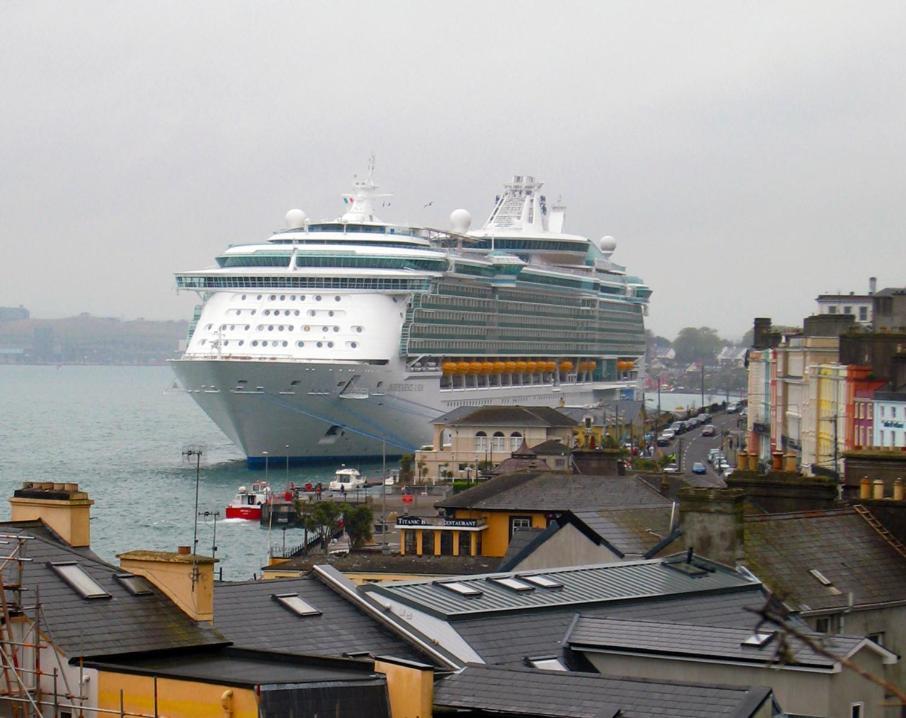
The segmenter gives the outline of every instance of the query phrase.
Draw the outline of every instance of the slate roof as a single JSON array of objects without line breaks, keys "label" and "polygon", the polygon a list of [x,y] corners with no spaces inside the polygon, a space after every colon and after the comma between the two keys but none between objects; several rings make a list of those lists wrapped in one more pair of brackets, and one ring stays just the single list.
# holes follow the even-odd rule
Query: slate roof
[{"label": "slate roof", "polygon": [[534,456],[565,456],[571,454],[571,449],[560,441],[556,439],[550,439],[533,446],[530,450]]},{"label": "slate roof", "polygon": [[[849,508],[840,510],[747,517],[745,523],[745,564],[774,592],[793,607],[804,612],[847,608],[851,592],[854,606],[866,606],[906,600],[906,560],[854,510]],[[832,584],[826,586],[811,572],[814,568]]]},{"label": "slate roof", "polygon": [[[753,630],[745,627],[721,627],[649,620],[639,620],[580,616],[567,634],[566,641],[572,649],[594,649],[617,653],[628,652],[649,654],[653,656],[715,659],[760,665],[776,664],[832,670],[838,662],[816,652],[806,644],[793,637],[789,638],[786,645],[787,653],[783,661],[778,660],[778,642],[775,632],[765,628],[758,632],[765,640],[759,645],[745,645],[745,641],[753,637]],[[855,636],[813,634],[812,638],[837,655],[848,657],[866,645],[874,646],[863,637]]]},{"label": "slate roof", "polygon": [[455,409],[434,419],[432,424],[443,424],[447,426],[509,426],[558,427],[571,428],[576,426],[576,422],[570,417],[553,408],[544,406],[498,406],[468,407],[464,406]]},{"label": "slate roof", "polygon": [[666,505],[654,507],[641,507],[621,509],[602,509],[594,511],[574,511],[575,516],[605,541],[620,551],[624,556],[649,557],[651,549],[661,548],[670,535],[671,507],[668,501]]},{"label": "slate roof", "polygon": [[605,601],[580,607],[568,606],[548,610],[461,618],[453,624],[458,633],[487,664],[522,664],[526,657],[560,654],[565,645],[565,636],[578,615],[593,617],[618,617],[630,619],[644,619],[753,629],[759,619],[745,608],[762,606],[765,601],[765,594],[759,585],[752,585],[726,592],[681,595],[639,600]]},{"label": "slate roof", "polygon": [[[637,561],[462,577],[458,578],[457,583],[479,591],[479,595],[462,595],[443,586],[449,579],[388,582],[363,586],[363,590],[378,593],[431,614],[449,619],[530,609],[575,606],[631,599],[635,600],[688,593],[701,594],[711,591],[724,591],[758,584],[741,574],[704,559],[696,558],[694,566],[702,568],[698,575],[691,576],[671,566],[668,560]],[[514,591],[494,579],[544,576],[561,584],[559,588],[536,587],[527,591]]]},{"label": "slate roof", "polygon": [[525,668],[470,665],[461,672],[439,681],[435,687],[434,703],[436,707],[455,709],[471,709],[509,715],[544,716],[572,718],[651,718],[665,716],[676,718],[747,718],[772,697],[770,688],[733,687],[604,676],[587,673],[548,671]]},{"label": "slate roof", "polygon": [[[0,533],[34,537],[25,542],[24,556],[32,560],[25,563],[22,583],[26,604],[32,604],[38,595],[42,606],[41,627],[54,645],[68,658],[109,655],[225,644],[227,640],[214,629],[193,621],[162,593],[152,587],[152,594],[137,596],[132,594],[113,577],[122,570],[103,561],[88,548],[70,548],[40,521],[0,523]],[[49,566],[50,562],[74,562],[109,594],[110,598],[84,599]],[[15,562],[9,562],[3,573],[5,584],[15,583]],[[14,546],[10,539],[3,552],[8,554]]]},{"label": "slate roof", "polygon": [[583,474],[568,474],[553,472],[526,472],[495,477],[465,491],[450,497],[435,505],[442,508],[466,508],[480,510],[555,511],[613,508],[670,506],[671,502],[637,476],[611,476],[605,477]]},{"label": "slate roof", "polygon": [[[365,652],[390,655],[405,659],[424,660],[410,645],[377,623],[312,575],[303,578],[217,584],[215,588],[215,627],[238,647],[312,655],[341,656],[345,653]],[[278,603],[272,595],[295,592],[306,602],[320,611],[321,615],[299,616]]]}]

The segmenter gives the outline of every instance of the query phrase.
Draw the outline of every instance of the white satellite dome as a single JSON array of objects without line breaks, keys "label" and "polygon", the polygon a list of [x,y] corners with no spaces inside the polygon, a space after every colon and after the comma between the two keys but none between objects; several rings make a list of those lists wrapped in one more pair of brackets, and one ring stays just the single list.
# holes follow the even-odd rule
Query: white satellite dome
[{"label": "white satellite dome", "polygon": [[457,209],[450,213],[449,221],[454,232],[465,233],[470,227],[472,219],[471,215],[466,209]]},{"label": "white satellite dome", "polygon": [[306,213],[300,209],[291,209],[286,214],[285,218],[287,226],[291,229],[296,229],[304,227],[307,219]]},{"label": "white satellite dome", "polygon": [[615,250],[617,246],[616,240],[611,236],[608,235],[603,237],[597,242],[599,249],[603,252],[608,254],[612,254]]}]

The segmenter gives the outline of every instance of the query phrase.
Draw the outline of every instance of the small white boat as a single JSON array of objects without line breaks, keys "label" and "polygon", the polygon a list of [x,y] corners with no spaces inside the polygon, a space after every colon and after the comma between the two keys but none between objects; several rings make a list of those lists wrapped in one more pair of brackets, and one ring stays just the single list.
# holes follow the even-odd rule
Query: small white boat
[{"label": "small white boat", "polygon": [[366,483],[365,479],[357,469],[353,468],[348,468],[344,466],[336,471],[334,480],[330,482],[329,489],[333,491],[347,491],[365,487]]}]

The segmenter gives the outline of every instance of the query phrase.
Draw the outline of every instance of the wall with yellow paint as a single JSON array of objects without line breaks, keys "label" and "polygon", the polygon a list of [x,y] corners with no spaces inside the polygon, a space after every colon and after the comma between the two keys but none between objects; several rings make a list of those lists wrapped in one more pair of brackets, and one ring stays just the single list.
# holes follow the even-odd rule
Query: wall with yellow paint
[{"label": "wall with yellow paint", "polygon": [[432,714],[434,673],[431,667],[420,668],[400,665],[392,662],[375,660],[374,670],[383,673],[386,677],[392,718],[430,718]]},{"label": "wall with yellow paint", "polygon": [[[171,718],[182,716],[194,718],[258,718],[257,697],[252,689],[160,677],[157,680],[157,706],[159,715]],[[98,702],[100,708],[120,711],[120,690],[123,690],[125,710],[150,715],[154,713],[154,677],[101,670],[98,674]],[[228,702],[232,707],[232,713],[226,712],[221,702],[226,691],[233,692]]]},{"label": "wall with yellow paint", "polygon": [[455,519],[461,519],[472,518],[485,520],[487,527],[482,533],[480,555],[490,557],[501,557],[505,555],[509,545],[509,538],[510,518],[514,516],[521,517],[531,516],[532,528],[547,528],[547,518],[546,513],[525,511],[483,511],[464,509],[455,509]]}]

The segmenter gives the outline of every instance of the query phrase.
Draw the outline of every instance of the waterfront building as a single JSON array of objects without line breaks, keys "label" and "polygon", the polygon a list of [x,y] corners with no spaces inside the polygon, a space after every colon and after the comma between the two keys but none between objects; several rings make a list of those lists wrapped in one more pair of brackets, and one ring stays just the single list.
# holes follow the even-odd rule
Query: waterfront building
[{"label": "waterfront building", "polygon": [[877,292],[873,298],[873,331],[884,333],[893,332],[906,332],[906,288],[900,287],[896,288],[886,288]]},{"label": "waterfront building", "polygon": [[882,448],[897,448],[906,447],[906,392],[875,391],[873,399],[873,445]]},{"label": "waterfront building", "polygon": [[576,420],[554,408],[543,406],[487,406],[479,407],[463,406],[440,416],[431,422],[433,427],[433,441],[430,447],[424,447],[414,454],[418,480],[441,480],[447,478],[460,478],[471,479],[485,473],[525,445],[533,446],[552,440],[560,441],[564,446],[571,446]]}]

